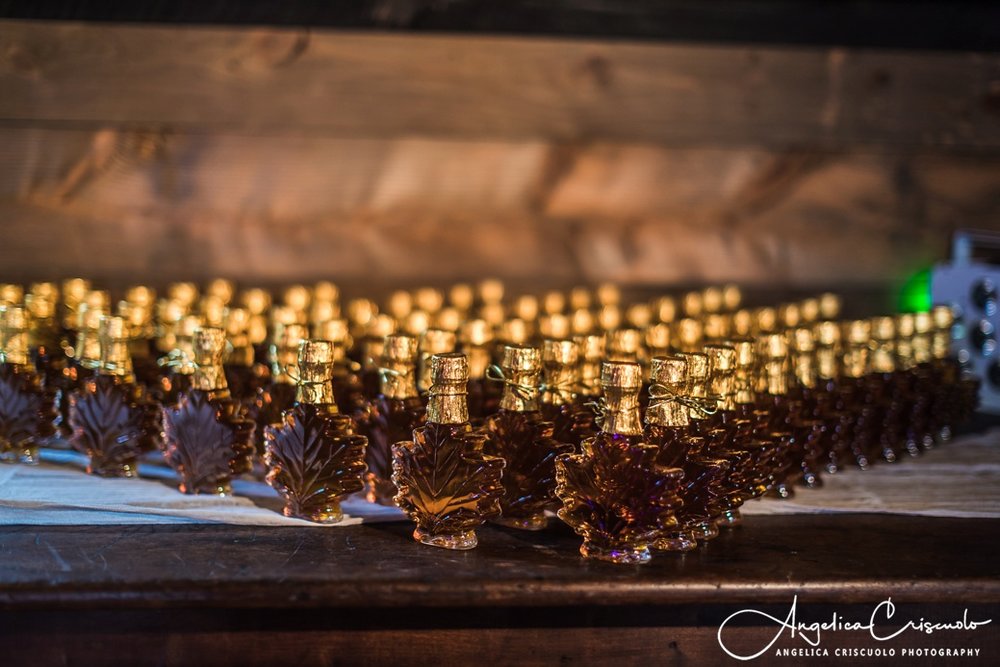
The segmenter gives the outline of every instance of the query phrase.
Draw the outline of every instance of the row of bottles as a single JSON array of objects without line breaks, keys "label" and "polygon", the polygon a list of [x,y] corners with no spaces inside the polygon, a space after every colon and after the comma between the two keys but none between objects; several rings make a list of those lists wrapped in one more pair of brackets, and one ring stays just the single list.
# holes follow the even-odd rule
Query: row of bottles
[{"label": "row of bottles", "polygon": [[191,315],[191,290],[176,290],[158,318],[151,293],[130,293],[125,317],[106,315],[107,299],[88,291],[72,303],[61,327],[55,305],[2,307],[2,384],[0,392],[0,452],[5,460],[37,461],[37,449],[61,424],[72,446],[90,456],[89,473],[133,477],[144,453],[159,449],[188,493],[229,493],[232,478],[249,472],[265,478],[286,501],[285,514],[320,522],[339,521],[341,499],[360,492],[373,502],[398,504],[417,525],[416,540],[455,549],[476,546],[475,528],[487,520],[526,530],[542,529],[552,511],[584,537],[583,555],[618,562],[642,562],[654,551],[685,551],[741,522],[740,506],[763,493],[789,498],[798,487],[821,487],[823,474],[914,456],[948,438],[951,428],[974,410],[977,387],[948,356],[950,313],[945,307],[912,315],[843,322],[820,318],[835,311],[828,298],[775,309],[756,309],[749,320],[711,305],[706,316],[568,338],[506,340],[481,317],[458,322],[457,331],[429,328],[417,336],[395,332],[398,322],[371,322],[359,330],[330,303],[316,315],[316,295],[305,319],[307,298],[285,293],[286,306],[241,308]]}]

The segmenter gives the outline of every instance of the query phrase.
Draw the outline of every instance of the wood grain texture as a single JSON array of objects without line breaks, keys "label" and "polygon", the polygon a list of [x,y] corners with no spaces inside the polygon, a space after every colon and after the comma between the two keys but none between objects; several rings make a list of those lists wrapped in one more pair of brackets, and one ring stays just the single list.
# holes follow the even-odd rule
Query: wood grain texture
[{"label": "wood grain texture", "polygon": [[826,285],[888,285],[947,254],[950,233],[961,226],[1000,228],[1000,155],[943,153],[926,149],[894,153],[847,150],[679,147],[604,142],[574,145],[524,142],[405,139],[352,139],[316,136],[248,136],[107,128],[98,131],[0,127],[0,219],[4,220],[0,262],[4,279],[26,281],[86,273],[110,285],[228,276],[245,282],[274,283],[332,277],[348,287],[471,279],[490,274],[539,286],[614,279],[631,286],[735,280],[778,288]]},{"label": "wood grain texture", "polygon": [[0,528],[0,608],[84,608],[207,607],[246,608],[574,606],[714,604],[789,604],[796,593],[805,604],[876,603],[889,596],[900,603],[1000,604],[1000,565],[993,556],[1000,536],[998,520],[929,518],[883,515],[794,515],[747,518],[744,528],[724,534],[694,553],[658,555],[646,566],[623,566],[582,560],[578,552],[581,539],[561,524],[534,534],[488,527],[481,530],[479,548],[466,552],[451,552],[414,543],[411,523],[401,522],[334,528],[262,528],[226,526],[65,527],[9,526]]},{"label": "wood grain texture", "polygon": [[647,44],[605,41],[362,34],[305,30],[187,28],[6,21],[0,24],[0,122],[102,127],[109,124],[242,132],[313,132],[352,137],[432,136],[469,139],[540,140],[563,142],[617,141],[680,144],[792,146],[800,144],[838,146],[858,143],[979,148],[1000,146],[1000,56],[987,54]]}]

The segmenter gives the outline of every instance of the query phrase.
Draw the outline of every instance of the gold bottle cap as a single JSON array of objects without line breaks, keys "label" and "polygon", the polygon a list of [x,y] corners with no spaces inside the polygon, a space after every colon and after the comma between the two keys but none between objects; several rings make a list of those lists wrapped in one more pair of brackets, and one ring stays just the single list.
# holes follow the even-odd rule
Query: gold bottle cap
[{"label": "gold bottle cap", "polygon": [[168,285],[167,292],[167,296],[170,300],[177,301],[187,308],[189,308],[197,301],[199,294],[199,290],[196,284],[192,282],[176,282]]},{"label": "gold bottle cap", "polygon": [[758,343],[759,355],[762,360],[778,360],[786,358],[788,354],[788,344],[785,336],[779,333],[763,334],[758,339]]},{"label": "gold bottle cap", "polygon": [[62,292],[64,303],[71,304],[82,302],[86,295],[91,289],[91,281],[81,278],[71,278],[63,281],[62,286]]},{"label": "gold bottle cap", "polygon": [[100,309],[109,313],[111,304],[109,292],[105,290],[90,290],[84,298],[84,303],[85,303],[92,307]]},{"label": "gold bottle cap", "polygon": [[469,283],[456,283],[450,287],[448,296],[449,302],[452,306],[463,312],[468,312],[472,307],[474,303],[474,289]]},{"label": "gold bottle cap", "polygon": [[551,363],[562,366],[574,366],[578,363],[580,354],[579,346],[572,340],[565,340],[545,339],[542,344],[542,361],[547,364]]},{"label": "gold bottle cap", "polygon": [[843,323],[843,337],[849,345],[866,345],[871,337],[871,322],[867,320],[854,320]]},{"label": "gold bottle cap", "polygon": [[838,347],[841,337],[841,331],[837,322],[829,320],[817,322],[814,326],[813,331],[816,344],[825,347]]},{"label": "gold bottle cap", "polygon": [[217,392],[228,388],[225,374],[223,370],[223,358],[227,339],[223,328],[208,326],[196,330],[193,339],[193,349],[195,369],[193,385],[197,390]]},{"label": "gold bottle cap", "polygon": [[56,302],[51,296],[41,295],[32,292],[27,294],[24,299],[24,304],[30,315],[36,321],[46,320],[54,318],[56,310]]},{"label": "gold bottle cap", "polygon": [[528,346],[510,345],[506,345],[503,349],[503,353],[501,365],[505,371],[522,372],[535,372],[540,371],[541,365],[541,356],[538,348]]},{"label": "gold bottle cap", "polygon": [[545,314],[550,315],[563,313],[566,309],[566,299],[565,294],[557,290],[550,290],[544,295],[542,303],[542,309]]},{"label": "gold bottle cap", "polygon": [[413,302],[416,308],[423,310],[431,314],[437,313],[444,305],[444,294],[435,288],[427,287],[423,287],[416,290],[414,294]]},{"label": "gold bottle cap", "polygon": [[427,409],[428,422],[443,424],[460,424],[468,421],[468,412],[466,399],[468,378],[468,365],[465,355],[460,353],[444,353],[433,355],[430,359],[430,368],[431,384]]},{"label": "gold bottle cap", "polygon": [[539,383],[541,368],[541,356],[539,348],[524,346],[509,346],[504,346],[501,364],[504,380],[504,388],[500,403],[501,408],[512,411],[534,411],[539,409]]},{"label": "gold bottle cap", "polygon": [[587,288],[582,286],[578,286],[571,289],[569,296],[569,302],[570,308],[574,310],[585,309],[590,309],[592,300],[591,299],[591,291]]},{"label": "gold bottle cap", "polygon": [[797,353],[810,353],[814,351],[816,346],[813,329],[807,326],[803,326],[789,330],[788,335],[791,349]]},{"label": "gold bottle cap", "polygon": [[724,313],[710,313],[704,316],[703,327],[703,337],[710,340],[717,340],[725,338],[729,336],[731,332],[731,316]]},{"label": "gold bottle cap", "polygon": [[914,313],[914,332],[919,335],[928,334],[933,330],[933,319],[931,313],[927,311],[922,311],[920,312]]},{"label": "gold bottle cap", "polygon": [[490,325],[495,327],[500,325],[504,320],[506,316],[504,306],[500,303],[488,303],[483,305],[479,312],[479,316],[487,321]]},{"label": "gold bottle cap", "polygon": [[346,320],[337,318],[316,324],[314,328],[314,339],[326,340],[338,345],[347,346],[350,336],[349,327]]},{"label": "gold bottle cap", "polygon": [[602,364],[600,383],[605,390],[613,388],[628,391],[638,391],[642,386],[642,368],[638,363],[626,362],[607,361]]},{"label": "gold bottle cap", "polygon": [[572,338],[579,348],[580,352],[579,382],[581,393],[588,396],[598,395],[600,391],[600,365],[605,353],[605,339],[604,335],[588,334]]},{"label": "gold bottle cap", "polygon": [[652,320],[652,312],[649,306],[644,303],[637,303],[629,306],[626,310],[625,319],[631,327],[639,328],[643,328],[649,325]]},{"label": "gold bottle cap", "polygon": [[127,289],[125,295],[125,300],[131,304],[143,308],[152,309],[156,301],[156,291],[150,287],[141,285],[134,285]]},{"label": "gold bottle cap", "polygon": [[934,327],[938,329],[950,329],[954,322],[954,313],[951,307],[946,305],[934,305],[931,311],[932,319],[934,323]]},{"label": "gold bottle cap", "polygon": [[240,307],[233,307],[226,310],[225,319],[225,328],[229,337],[246,334],[250,321],[250,313],[248,309]]},{"label": "gold bottle cap", "polygon": [[351,324],[361,328],[366,327],[372,318],[378,313],[378,309],[375,303],[369,299],[357,298],[348,302],[347,307],[347,311],[348,319]]},{"label": "gold bottle cap", "polygon": [[390,316],[381,312],[372,319],[365,333],[367,336],[377,338],[384,338],[396,331],[396,325],[394,319]]},{"label": "gold bottle cap", "polygon": [[406,334],[397,333],[386,336],[383,351],[383,355],[386,360],[397,362],[414,362],[418,353],[418,342],[416,338]]},{"label": "gold bottle cap", "polygon": [[663,296],[652,300],[651,309],[656,320],[665,323],[670,323],[675,320],[677,313],[677,308],[675,298],[668,296]]},{"label": "gold bottle cap", "polygon": [[436,355],[454,352],[456,345],[456,332],[439,329],[427,329],[420,337],[419,341],[420,351],[425,354],[430,355]]},{"label": "gold bottle cap", "polygon": [[57,302],[59,298],[59,289],[56,283],[52,282],[37,282],[31,284],[29,288],[29,293],[41,298],[49,299]]},{"label": "gold bottle cap", "polygon": [[271,302],[271,295],[265,290],[258,288],[252,288],[243,291],[241,295],[241,303],[249,310],[252,315],[262,315],[270,308]]},{"label": "gold bottle cap", "polygon": [[829,320],[833,320],[837,319],[841,311],[841,299],[838,295],[831,293],[824,293],[819,296],[819,315],[822,319]]},{"label": "gold bottle cap", "polygon": [[12,304],[0,305],[0,351],[2,351],[2,362],[17,366],[27,366],[31,364],[29,349],[28,333],[29,325],[27,312],[24,307]]},{"label": "gold bottle cap", "polygon": [[745,309],[741,309],[732,314],[731,329],[733,334],[739,336],[749,336],[753,331],[755,322],[753,313],[749,310]]},{"label": "gold bottle cap", "polygon": [[2,283],[0,286],[0,304],[7,304],[14,305],[19,304],[23,301],[24,295],[23,287],[20,285],[9,283]]},{"label": "gold bottle cap", "polygon": [[662,296],[652,300],[651,305],[652,314],[655,320],[665,323],[670,323],[674,321],[677,315],[677,307],[676,302],[673,297],[667,296]]},{"label": "gold bottle cap", "polygon": [[700,321],[690,317],[686,317],[676,322],[674,329],[674,334],[676,337],[676,347],[683,350],[692,351],[699,348],[702,340],[703,330],[702,325]]},{"label": "gold bottle cap", "polygon": [[339,301],[340,295],[340,289],[336,284],[330,281],[317,281],[313,287],[313,296],[315,300],[335,303]]},{"label": "gold bottle cap", "polygon": [[692,291],[684,295],[682,305],[683,310],[686,317],[693,318],[700,317],[704,311],[703,306],[703,294],[700,292]]},{"label": "gold bottle cap", "polygon": [[477,289],[480,301],[485,304],[499,304],[503,299],[505,290],[503,282],[497,279],[484,279],[478,284]]},{"label": "gold bottle cap", "polygon": [[777,314],[777,318],[781,326],[788,329],[798,327],[802,321],[799,305],[795,303],[786,303],[778,307]]},{"label": "gold bottle cap", "polygon": [[581,308],[575,310],[571,317],[571,330],[574,335],[590,334],[594,329],[595,325],[595,319],[593,315],[588,309]]},{"label": "gold bottle cap", "polygon": [[538,317],[539,311],[539,305],[537,297],[529,294],[520,296],[516,299],[513,305],[512,312],[515,317],[528,321],[534,320]]},{"label": "gold bottle cap", "polygon": [[722,288],[715,286],[709,286],[702,291],[702,309],[704,313],[709,314],[720,312],[724,306],[723,292]]},{"label": "gold bottle cap", "polygon": [[915,318],[913,313],[902,313],[895,316],[895,326],[896,336],[899,338],[907,338],[912,337],[915,333]]},{"label": "gold bottle cap", "polygon": [[709,374],[726,373],[731,373],[735,370],[737,363],[737,355],[736,351],[733,347],[723,344],[708,344],[703,347],[704,353],[708,360]]},{"label": "gold bottle cap", "polygon": [[177,336],[193,339],[196,331],[204,325],[202,318],[196,315],[188,315],[183,317],[182,317],[178,324],[177,332]]},{"label": "gold bottle cap", "polygon": [[411,311],[402,324],[402,329],[407,333],[418,336],[424,333],[427,329],[431,327],[431,318],[430,313],[417,309]]},{"label": "gold bottle cap", "polygon": [[734,284],[728,284],[723,286],[723,305],[725,310],[731,312],[739,308],[742,302],[743,295],[739,286]]},{"label": "gold bottle cap", "polygon": [[91,331],[96,332],[99,327],[101,318],[109,313],[99,308],[92,307],[85,303],[81,304],[76,312],[75,327],[77,331]]},{"label": "gold bottle cap", "polygon": [[491,342],[493,338],[491,327],[483,319],[471,319],[462,323],[460,330],[460,339],[463,347],[479,347],[484,346]]},{"label": "gold bottle cap", "polygon": [[613,283],[607,282],[599,284],[595,291],[597,301],[600,306],[617,306],[621,300],[621,292],[618,286]]},{"label": "gold bottle cap", "polygon": [[645,344],[648,349],[659,353],[667,351],[670,347],[671,341],[671,329],[669,323],[659,322],[648,326],[645,330]]},{"label": "gold bottle cap", "polygon": [[311,292],[307,286],[298,284],[286,287],[282,294],[282,300],[285,305],[297,312],[303,312],[308,309],[312,299]]},{"label": "gold bottle cap", "polygon": [[435,328],[453,331],[457,331],[462,323],[462,314],[457,309],[450,307],[445,307],[438,311],[433,320]]},{"label": "gold bottle cap", "polygon": [[382,373],[381,390],[383,395],[389,398],[403,399],[419,395],[416,384],[415,375],[418,352],[418,341],[415,337],[404,334],[392,334],[385,337],[382,362],[387,372]]},{"label": "gold bottle cap", "polygon": [[818,298],[807,298],[800,302],[799,309],[802,322],[807,324],[811,324],[817,321],[820,316],[820,302]]},{"label": "gold bottle cap", "polygon": [[605,336],[597,334],[590,334],[586,335],[578,336],[573,339],[579,347],[580,351],[580,358],[585,361],[599,361],[603,359],[605,352]]},{"label": "gold bottle cap", "polygon": [[733,349],[735,353],[735,365],[739,368],[750,368],[754,366],[756,362],[755,341],[751,338],[731,338],[723,341],[723,344]]},{"label": "gold bottle cap", "polygon": [[769,333],[774,332],[777,326],[778,317],[777,312],[774,308],[768,307],[762,307],[752,311],[753,322],[752,331],[760,333]]},{"label": "gold bottle cap", "polygon": [[611,331],[620,327],[622,319],[621,310],[617,305],[605,305],[598,311],[597,318],[598,326],[605,331]]},{"label": "gold bottle cap", "polygon": [[332,301],[318,300],[313,300],[309,310],[308,322],[315,324],[340,317],[340,308],[338,304]]},{"label": "gold bottle cap", "polygon": [[640,360],[642,349],[642,332],[637,329],[629,328],[616,330],[609,333],[607,341],[607,355],[609,361],[617,361],[636,362]]},{"label": "gold bottle cap", "polygon": [[683,388],[687,383],[687,372],[688,364],[687,359],[682,356],[660,356],[652,358],[650,366],[650,379],[652,383],[661,384],[669,388]]},{"label": "gold bottle cap", "polygon": [[330,406],[332,410],[336,412],[336,406],[332,388],[333,365],[335,358],[334,350],[335,346],[329,341],[321,340],[302,340],[299,346],[297,358],[296,399],[297,403]]},{"label": "gold bottle cap", "polygon": [[308,338],[308,331],[304,325],[295,323],[291,324],[279,324],[275,327],[273,342],[270,347],[269,356],[273,366],[272,371],[275,381],[285,383],[292,383],[293,379],[288,374],[287,369],[297,360],[297,351],[301,341]]},{"label": "gold bottle cap", "polygon": [[98,337],[100,344],[100,361],[99,372],[106,375],[113,375],[126,376],[131,374],[132,368],[128,345],[129,333],[127,324],[123,318],[115,316],[104,316],[100,318],[98,329]]},{"label": "gold bottle cap", "polygon": [[895,323],[892,317],[884,316],[871,318],[871,337],[876,340],[883,341],[891,341],[895,336]]},{"label": "gold bottle cap", "polygon": [[226,308],[225,303],[220,297],[208,295],[201,299],[199,306],[199,311],[206,325],[214,327],[222,326],[224,322]]},{"label": "gold bottle cap", "polygon": [[560,313],[541,316],[538,325],[539,332],[543,337],[552,338],[563,338],[568,337],[571,333],[570,321],[568,317]]},{"label": "gold bottle cap", "polygon": [[398,320],[403,320],[413,311],[413,297],[411,293],[405,290],[397,290],[391,293],[386,303],[386,307],[387,311],[390,315]]},{"label": "gold bottle cap", "polygon": [[505,343],[518,344],[525,344],[529,336],[529,328],[527,322],[518,318],[513,318],[503,322],[500,326],[498,338]]},{"label": "gold bottle cap", "polygon": [[235,291],[235,286],[232,280],[217,278],[209,282],[205,290],[206,294],[221,300],[224,305],[228,305],[232,301]]}]

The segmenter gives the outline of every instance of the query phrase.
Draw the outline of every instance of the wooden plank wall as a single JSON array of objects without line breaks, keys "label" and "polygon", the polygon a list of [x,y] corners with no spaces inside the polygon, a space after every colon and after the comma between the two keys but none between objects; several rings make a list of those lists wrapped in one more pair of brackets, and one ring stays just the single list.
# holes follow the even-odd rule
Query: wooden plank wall
[{"label": "wooden plank wall", "polygon": [[950,231],[965,226],[1000,229],[1000,54],[985,54],[659,44],[585,40],[410,35],[281,29],[167,27],[0,21],[0,280],[24,280],[87,273],[114,284],[222,275],[266,284],[328,276],[348,284],[440,282],[489,274],[548,284],[616,279],[633,285],[730,280],[781,286],[889,284],[947,252]]}]

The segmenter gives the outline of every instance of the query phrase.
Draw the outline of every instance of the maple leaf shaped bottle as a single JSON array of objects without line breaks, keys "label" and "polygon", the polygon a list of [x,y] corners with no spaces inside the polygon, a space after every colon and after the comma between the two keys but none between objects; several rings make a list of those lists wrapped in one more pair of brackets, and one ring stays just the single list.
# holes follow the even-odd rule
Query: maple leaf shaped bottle
[{"label": "maple leaf shaped bottle", "polygon": [[542,417],[554,424],[553,439],[571,444],[576,452],[580,451],[580,445],[583,439],[596,434],[595,420],[593,411],[582,405],[576,400],[579,387],[579,346],[575,341],[545,339],[542,344],[542,367],[543,371],[541,401],[542,405]]},{"label": "maple leaf shaped bottle", "polygon": [[268,469],[266,480],[285,501],[284,516],[301,518],[318,523],[335,523],[342,520],[341,501],[350,494],[362,490],[364,486],[366,437],[354,433],[351,417],[339,413],[333,394],[332,385],[334,346],[330,341],[310,340],[301,343],[298,355],[297,393],[295,406],[284,413],[282,425],[267,427],[265,461]]},{"label": "maple leaf shaped bottle", "polygon": [[128,349],[129,341],[126,323],[123,318],[104,316],[100,319],[98,334],[100,349],[100,360],[95,373],[84,378],[69,397],[69,420],[72,431],[70,443],[73,448],[89,456],[88,473],[106,477],[133,477],[137,475],[137,460],[140,455],[154,449],[159,430],[159,407],[135,381]]},{"label": "maple leaf shaped bottle", "polygon": [[195,331],[194,342],[195,370],[192,387],[182,393],[176,405],[163,407],[164,445],[164,459],[178,474],[181,480],[179,488],[183,493],[226,495],[231,494],[231,477],[250,471],[254,448],[252,440],[255,422],[244,417],[242,406],[230,396],[222,363],[226,339],[223,328],[204,327]]},{"label": "maple leaf shaped bottle", "polygon": [[29,351],[36,367],[47,385],[56,385],[67,365],[68,359],[60,340],[60,329],[57,320],[58,289],[55,284],[46,282],[33,284],[28,294],[25,295],[24,305],[30,319],[29,342]]},{"label": "maple leaf shaped bottle", "polygon": [[69,418],[70,395],[90,376],[94,375],[100,363],[100,344],[98,333],[100,319],[108,313],[81,301],[72,314],[73,328],[71,337],[74,342],[74,348],[60,377],[56,382],[61,395],[58,408],[60,412],[60,429],[64,437],[69,438],[72,433]]},{"label": "maple leaf shaped bottle", "polygon": [[412,441],[396,443],[393,447],[393,481],[399,490],[394,501],[417,525],[413,535],[415,540],[428,545],[451,549],[471,549],[477,545],[476,529],[486,520],[499,514],[503,487],[501,482],[504,460],[483,453],[485,434],[473,430],[468,420],[467,395],[468,369],[466,357],[459,352],[433,355],[430,360],[431,380],[427,410],[427,423],[413,431]]},{"label": "maple leaf shaped bottle", "polygon": [[661,448],[644,441],[639,410],[638,395],[642,385],[642,369],[637,363],[608,362],[603,365],[601,379],[604,396],[602,432],[582,442],[582,454],[562,454],[556,458],[557,495],[563,504],[557,515],[584,539],[579,552],[585,557],[617,563],[640,563],[650,560],[650,546],[676,524],[675,513],[682,503],[678,491],[684,475],[682,469],[663,466],[657,463]]},{"label": "maple leaf shaped bottle", "polygon": [[373,406],[367,453],[368,471],[366,475],[367,490],[366,497],[371,502],[392,505],[397,490],[392,480],[392,445],[412,437],[413,431],[426,422],[426,408],[416,386],[417,338],[404,334],[393,334],[385,337],[382,360],[383,368],[380,393],[373,402]]},{"label": "maple leaf shaped bottle", "polygon": [[485,419],[484,428],[487,438],[484,452],[506,461],[502,480],[504,492],[501,502],[501,515],[493,521],[509,527],[527,530],[540,530],[547,525],[545,510],[555,505],[555,457],[561,453],[574,452],[572,445],[555,440],[552,436],[554,429],[553,423],[544,420],[540,411],[540,392],[541,356],[538,348],[522,346],[505,346],[500,367],[492,369],[491,377],[502,378],[503,392],[498,411]]},{"label": "maple leaf shaped bottle", "polygon": [[41,442],[55,434],[58,414],[57,406],[58,390],[46,384],[45,379],[33,366],[29,352],[28,318],[24,308],[16,305],[0,306],[0,462],[38,463],[38,448]]}]

